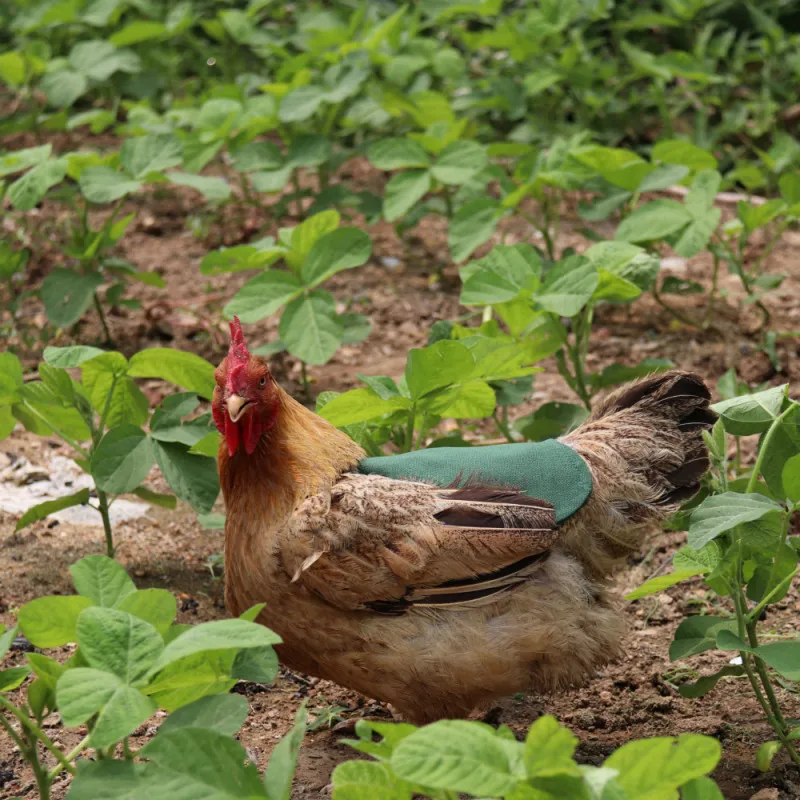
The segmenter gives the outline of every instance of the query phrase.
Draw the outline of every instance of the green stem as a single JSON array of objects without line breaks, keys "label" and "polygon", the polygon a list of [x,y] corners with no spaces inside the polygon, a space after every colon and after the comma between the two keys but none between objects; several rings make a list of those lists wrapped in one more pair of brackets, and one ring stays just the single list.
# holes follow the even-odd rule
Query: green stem
[{"label": "green stem", "polygon": [[764,248],[762,252],[753,267],[750,271],[750,275],[758,276],[765,260],[770,254],[785,231],[789,226],[791,220],[786,220],[782,225],[778,226],[776,233]]},{"label": "green stem", "polygon": [[306,401],[310,402],[311,398],[310,385],[307,372],[307,366],[305,362],[301,360],[301,377],[303,388],[303,390]]},{"label": "green stem", "polygon": [[761,446],[751,475],[746,489],[746,493],[751,493],[755,490],[761,471],[765,456],[768,451],[771,442],[782,422],[792,412],[798,404],[792,401],[785,411],[773,421],[765,436]]},{"label": "green stem", "polygon": [[105,336],[106,344],[113,345],[113,342],[105,314],[103,310],[102,305],[96,292],[93,295],[94,304],[99,316]]},{"label": "green stem", "polygon": [[293,183],[295,191],[295,212],[298,219],[303,219],[303,212],[301,190],[298,167],[292,170],[293,179]]},{"label": "green stem", "polygon": [[413,441],[416,417],[416,410],[414,405],[409,411],[409,414],[405,437],[405,443],[404,452],[410,452],[413,445]]},{"label": "green stem", "polygon": [[99,510],[103,523],[107,553],[108,557],[113,559],[115,550],[113,542],[113,535],[110,521],[108,500],[105,492],[96,487],[98,498]]},{"label": "green stem", "polygon": [[509,443],[514,443],[517,441],[512,434],[508,425],[507,418],[507,407],[503,406],[504,418],[499,417],[496,408],[493,414],[493,418],[500,433],[506,438]]},{"label": "green stem", "polygon": [[454,213],[452,198],[450,190],[448,186],[443,184],[442,187],[443,195],[448,219],[452,220]]},{"label": "green stem", "polygon": [[71,762],[88,746],[90,736],[88,735],[71,751],[64,755],[64,760],[69,767],[65,767],[62,763],[52,769],[49,774],[49,778],[52,780],[65,769],[70,767],[70,771],[74,774],[74,768],[71,768]]},{"label": "green stem", "polygon": [[748,617],[750,622],[757,622],[763,610],[769,605],[773,598],[786,588],[800,572],[800,567],[798,567],[782,580],[766,595],[762,599],[749,613]]},{"label": "green stem", "polygon": [[667,303],[661,296],[655,284],[654,283],[652,290],[653,296],[656,302],[670,314],[681,322],[695,328],[699,327],[697,323]]}]

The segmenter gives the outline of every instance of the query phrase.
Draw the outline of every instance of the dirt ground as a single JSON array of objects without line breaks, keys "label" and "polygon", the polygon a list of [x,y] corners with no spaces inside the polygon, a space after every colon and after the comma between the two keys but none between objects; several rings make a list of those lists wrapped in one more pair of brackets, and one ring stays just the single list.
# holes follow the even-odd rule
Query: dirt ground
[{"label": "dirt ground", "polygon": [[[743,680],[727,680],[702,700],[681,699],[667,649],[681,618],[714,602],[691,581],[655,597],[621,605],[629,626],[623,655],[583,687],[555,697],[517,697],[506,701],[500,718],[521,736],[540,714],[552,713],[580,737],[579,760],[598,765],[613,749],[632,738],[698,732],[716,736],[724,746],[723,760],[715,775],[727,799],[749,798],[758,792],[759,800],[800,797],[800,776],[781,755],[768,775],[754,769],[755,752],[771,731]],[[246,208],[226,208],[217,220],[199,219],[197,198],[188,190],[177,195],[145,194],[118,254],[145,270],[155,270],[166,279],[166,291],[135,284],[130,295],[141,301],[141,309],[116,309],[109,320],[118,348],[129,355],[149,345],[189,349],[213,361],[221,360],[227,336],[219,309],[254,272],[201,278],[197,264],[213,246],[242,243],[295,221]],[[778,338],[779,371],[760,348],[761,337],[754,333],[757,317],[750,307],[739,308],[736,278],[722,279],[729,294],[714,314],[715,328],[703,333],[676,322],[647,295],[628,307],[599,309],[588,368],[597,369],[616,361],[632,364],[646,357],[665,357],[704,376],[713,385],[730,366],[749,384],[789,382],[796,397],[800,392],[800,368],[794,331],[800,329],[799,233],[788,232],[767,262],[767,272],[788,274],[783,286],[765,300],[773,316],[772,329],[787,335]],[[438,220],[428,220],[399,240],[392,227],[382,222],[370,229],[375,246],[368,266],[336,276],[328,285],[340,301],[372,319],[372,335],[361,344],[344,346],[328,365],[310,370],[314,392],[349,389],[358,384],[357,373],[401,375],[409,347],[425,345],[431,324],[460,315],[458,270],[448,265],[445,225]],[[223,617],[220,581],[212,576],[207,559],[222,550],[223,532],[201,529],[189,507],[173,511],[151,508],[146,516],[120,523],[116,529],[119,558],[141,588],[162,586],[178,596],[181,622],[196,622]],[[0,511],[0,619],[8,625],[19,606],[39,595],[72,592],[67,566],[84,555],[102,551],[102,528],[44,520],[14,535],[15,515]],[[261,769],[304,698],[313,717],[341,706],[337,719],[389,713],[377,703],[331,683],[284,670],[273,686],[240,685],[252,708],[239,737]],[[331,771],[336,764],[355,755],[326,724],[307,734],[302,750],[293,798],[329,797]],[[67,212],[47,205],[28,214],[26,232],[17,217],[5,216],[4,227],[30,237],[35,247],[28,271],[33,287],[63,258],[56,247],[57,221]],[[686,534],[654,531],[646,548],[617,577],[621,596],[664,567]],[[0,469],[23,457],[46,469],[54,455],[69,455],[59,444],[16,431],[0,445]],[[0,798],[35,797],[31,775],[7,739],[0,738]],[[44,344],[67,344],[68,337],[51,338],[37,305],[31,304],[21,320],[28,343],[17,349],[32,368]],[[513,417],[527,414],[547,400],[574,400],[549,360],[528,403],[513,410]],[[710,263],[702,256],[687,263],[666,252],[665,269],[675,276],[710,284]],[[783,635],[795,629],[800,600],[797,588],[772,612],[766,626]],[[558,248],[588,246],[572,207],[565,207]],[[290,357],[277,356],[273,370],[287,389],[299,395],[299,365]],[[503,226],[506,243],[535,240],[534,230],[517,217]],[[248,337],[255,346],[276,337],[276,316],[248,328]],[[78,341],[95,344],[101,335],[98,321],[91,312],[77,334]],[[48,732],[58,742],[70,748],[82,734],[66,731],[52,718]],[[781,688],[779,696],[788,716],[800,718],[800,697]],[[692,663],[702,672],[711,672],[725,662],[724,654],[708,654]],[[368,187],[379,179],[358,163],[349,168],[360,185]],[[701,315],[699,301],[692,296],[671,300],[688,315]],[[155,717],[133,737],[137,747],[153,735],[160,720]],[[154,402],[171,389],[151,380],[143,387]],[[188,230],[191,216],[204,231],[200,238]],[[12,652],[9,662],[24,663],[24,653]],[[66,781],[53,791],[56,798],[65,796]],[[152,474],[151,488],[159,489],[160,477]]]}]

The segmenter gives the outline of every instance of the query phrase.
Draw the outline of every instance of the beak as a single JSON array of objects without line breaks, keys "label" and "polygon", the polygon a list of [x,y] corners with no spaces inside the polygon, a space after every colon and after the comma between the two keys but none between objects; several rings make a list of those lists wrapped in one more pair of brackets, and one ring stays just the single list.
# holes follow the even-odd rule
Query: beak
[{"label": "beak", "polygon": [[232,422],[236,423],[244,414],[251,403],[252,402],[236,394],[232,394],[227,400],[226,405],[229,416]]}]

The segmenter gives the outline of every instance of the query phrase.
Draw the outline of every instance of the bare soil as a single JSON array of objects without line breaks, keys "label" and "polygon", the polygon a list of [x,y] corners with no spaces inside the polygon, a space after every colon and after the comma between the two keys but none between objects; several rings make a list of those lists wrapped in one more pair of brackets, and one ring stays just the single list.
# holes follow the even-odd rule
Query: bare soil
[{"label": "bare soil", "polygon": [[[596,765],[618,746],[633,738],[696,732],[717,736],[724,746],[723,760],[715,774],[727,799],[749,798],[758,792],[759,800],[800,797],[800,776],[781,755],[767,775],[755,770],[755,752],[771,731],[744,681],[727,680],[705,698],[690,701],[679,696],[667,648],[682,617],[710,608],[716,600],[691,581],[650,599],[620,605],[630,625],[623,656],[582,687],[555,697],[516,697],[505,702],[500,719],[521,736],[540,714],[552,713],[580,737],[579,760]],[[201,239],[188,231],[189,217],[199,217],[197,197],[189,189],[176,194],[148,193],[130,210],[138,213],[117,254],[165,277],[166,291],[133,283],[130,295],[142,302],[139,309],[116,308],[108,320],[118,348],[129,355],[149,345],[189,349],[215,362],[223,357],[226,335],[220,308],[254,272],[203,278],[197,269],[201,257],[214,246],[244,242],[296,221],[270,218],[269,211],[230,206],[206,223]],[[741,296],[735,277],[723,276],[722,285],[729,293],[714,312],[712,329],[702,332],[677,322],[647,295],[630,306],[599,309],[589,363],[591,371],[616,361],[633,364],[646,357],[665,357],[704,376],[712,386],[731,366],[749,384],[789,382],[796,397],[800,392],[798,341],[790,332],[800,329],[798,233],[788,232],[767,262],[766,271],[788,275],[782,287],[764,300],[772,314],[772,330],[787,334],[777,339],[778,371],[762,349],[755,310],[737,303]],[[425,345],[431,324],[460,315],[458,270],[448,264],[445,223],[430,218],[400,240],[385,222],[369,229],[375,246],[368,266],[336,276],[329,285],[343,307],[363,312],[372,320],[372,335],[361,344],[343,347],[327,366],[310,369],[314,392],[350,389],[358,384],[357,373],[401,376],[408,348]],[[188,506],[172,511],[152,508],[146,516],[117,525],[118,557],[140,587],[164,587],[178,596],[180,622],[198,622],[225,616],[219,579],[213,577],[206,561],[223,549],[222,532],[201,529]],[[72,592],[67,566],[84,555],[103,551],[102,528],[42,521],[15,535],[16,517],[0,511],[0,621],[10,624],[19,606],[39,595]],[[240,685],[252,708],[239,737],[261,769],[304,698],[314,715],[340,705],[339,720],[390,714],[382,705],[332,684],[283,669],[273,686]],[[301,754],[293,798],[327,797],[334,765],[356,755],[338,741],[342,735],[323,725],[307,735]],[[34,252],[28,275],[32,288],[63,258],[57,245],[57,224],[66,212],[47,203],[22,218],[7,216],[2,225],[30,238]],[[621,595],[663,568],[686,535],[654,531],[646,548],[617,576]],[[48,330],[39,306],[30,301],[18,320],[25,337],[11,343],[29,367],[34,366],[44,344],[66,344],[70,339]],[[0,736],[0,798],[36,796],[32,776],[8,740]],[[60,445],[16,430],[0,447],[3,464],[24,457],[45,468],[54,455],[69,455]],[[549,400],[575,401],[549,360],[529,401],[513,410],[520,417]],[[800,598],[796,589],[769,615],[768,627],[783,635],[796,629]],[[687,262],[671,257],[664,266],[677,276],[710,285],[711,263],[702,256]],[[584,224],[566,207],[557,247],[583,249],[590,243],[576,231]],[[300,365],[290,356],[277,356],[273,370],[288,390],[300,394]],[[505,241],[536,241],[535,231],[517,217],[504,226]],[[71,339],[94,344],[101,339],[100,324],[92,311]],[[276,337],[277,317],[249,327],[248,336],[256,346]],[[368,187],[381,180],[361,162],[345,167],[359,185]],[[53,739],[70,748],[82,732],[66,731],[54,717],[48,730]],[[671,299],[685,314],[699,319],[705,311],[698,296]],[[788,716],[800,717],[800,697],[780,688],[779,698]],[[692,664],[705,673],[725,662],[723,654],[708,654]],[[137,747],[154,734],[161,719],[156,717],[136,732]],[[142,386],[154,402],[171,389],[155,380]],[[24,652],[13,652],[10,663],[24,663]],[[59,799],[66,793],[66,780],[53,793]],[[158,490],[160,477],[152,475],[151,487]]]}]

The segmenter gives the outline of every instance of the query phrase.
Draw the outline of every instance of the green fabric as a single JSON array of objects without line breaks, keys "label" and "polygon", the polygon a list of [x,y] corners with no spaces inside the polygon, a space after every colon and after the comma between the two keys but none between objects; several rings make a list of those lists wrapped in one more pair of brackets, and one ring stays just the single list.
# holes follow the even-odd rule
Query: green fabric
[{"label": "green fabric", "polygon": [[585,503],[592,491],[592,479],[587,464],[573,449],[555,440],[547,440],[542,442],[469,447],[449,447],[433,448],[398,455],[366,458],[360,462],[358,469],[362,474],[376,474],[395,479],[417,479],[443,487],[451,484],[461,474],[462,484],[472,477],[481,478],[495,485],[513,486],[533,498],[549,501],[555,506],[557,523],[565,521]]}]

